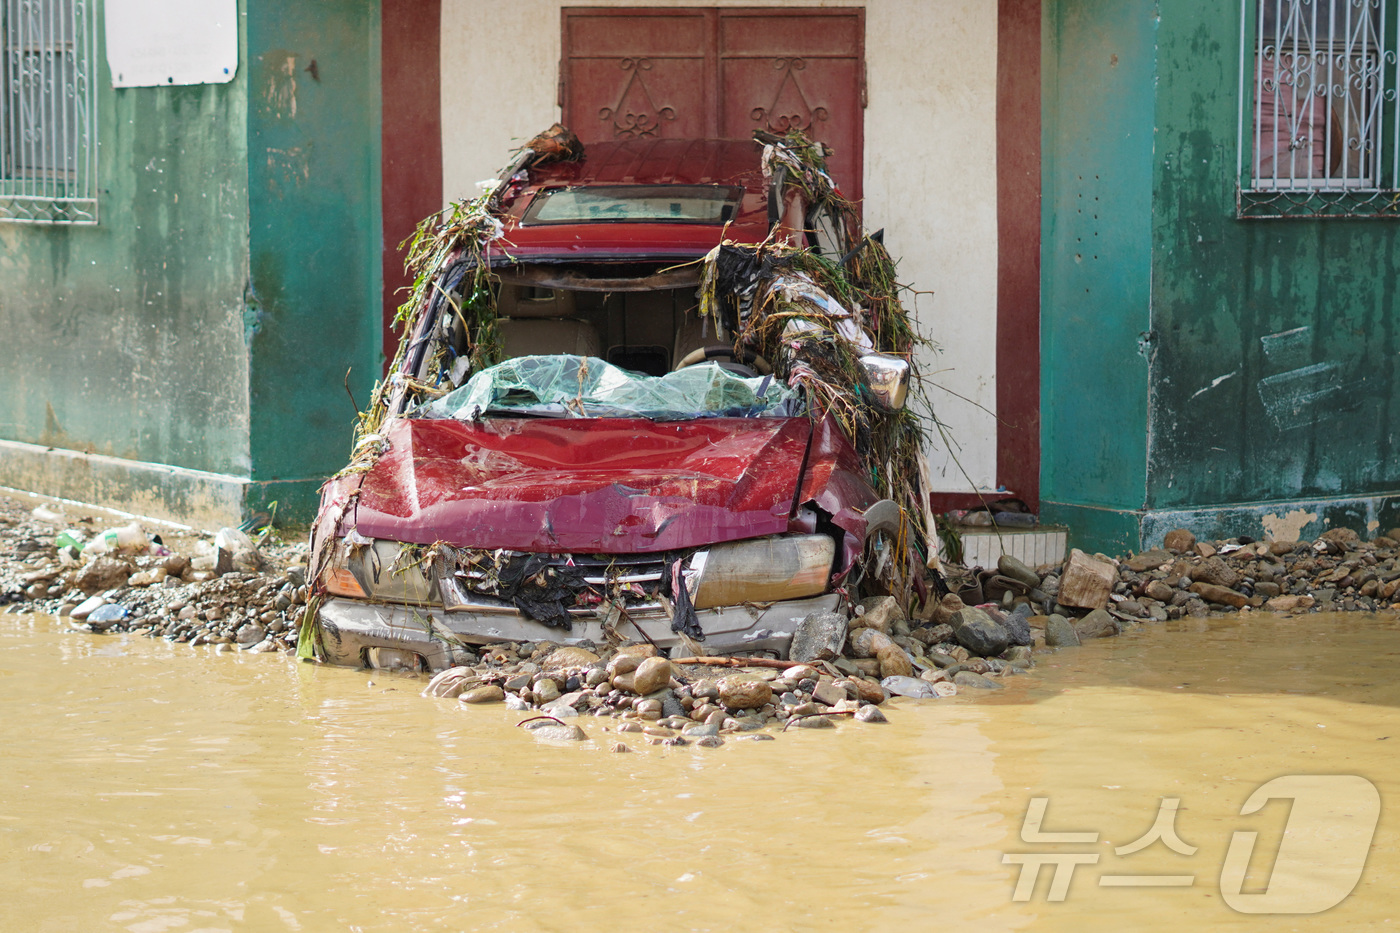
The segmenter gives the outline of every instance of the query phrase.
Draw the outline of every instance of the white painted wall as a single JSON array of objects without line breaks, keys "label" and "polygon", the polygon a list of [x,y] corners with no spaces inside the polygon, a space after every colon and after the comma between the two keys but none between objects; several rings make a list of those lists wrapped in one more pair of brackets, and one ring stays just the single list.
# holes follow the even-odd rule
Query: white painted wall
[{"label": "white painted wall", "polygon": [[[943,492],[995,487],[996,457],[995,370],[997,280],[995,123],[997,8],[984,0],[873,0],[816,6],[866,6],[866,50],[869,102],[865,117],[865,222],[870,229],[886,228],[886,243],[899,261],[901,278],[918,293],[907,297],[923,332],[943,349],[922,361],[930,399],[953,444],[936,440],[930,451],[935,488]],[[511,150],[560,118],[556,100],[561,31],[558,0],[442,0],[442,98],[444,192],[447,202],[476,194],[475,182],[494,176]],[[654,0],[647,6],[813,6],[812,0],[778,3]],[[642,6],[637,0],[592,0],[591,6]]]}]

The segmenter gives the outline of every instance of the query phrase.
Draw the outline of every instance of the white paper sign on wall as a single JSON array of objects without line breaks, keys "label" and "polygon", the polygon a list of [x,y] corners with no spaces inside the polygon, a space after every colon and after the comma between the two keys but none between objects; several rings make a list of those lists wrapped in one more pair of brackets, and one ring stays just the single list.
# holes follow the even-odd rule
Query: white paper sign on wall
[{"label": "white paper sign on wall", "polygon": [[106,0],[104,5],[107,57],[114,87],[132,87],[226,83],[234,79],[238,64],[238,25],[237,0]]}]

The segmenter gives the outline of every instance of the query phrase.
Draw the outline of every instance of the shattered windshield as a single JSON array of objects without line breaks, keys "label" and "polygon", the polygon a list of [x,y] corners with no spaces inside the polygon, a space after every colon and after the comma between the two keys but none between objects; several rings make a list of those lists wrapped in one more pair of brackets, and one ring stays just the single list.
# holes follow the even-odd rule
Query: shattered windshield
[{"label": "shattered windshield", "polygon": [[743,377],[712,363],[690,366],[657,378],[623,369],[598,358],[566,355],[517,357],[476,373],[464,385],[417,409],[416,416],[474,421],[489,413],[557,417],[639,417],[654,420],[683,420],[707,417],[786,417],[802,413],[800,394],[769,376]]}]

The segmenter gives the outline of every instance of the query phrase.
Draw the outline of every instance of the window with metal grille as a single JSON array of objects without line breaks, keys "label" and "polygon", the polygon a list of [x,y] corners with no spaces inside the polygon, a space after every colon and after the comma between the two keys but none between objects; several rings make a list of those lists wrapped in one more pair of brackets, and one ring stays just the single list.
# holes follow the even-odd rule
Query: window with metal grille
[{"label": "window with metal grille", "polygon": [[1239,142],[1240,176],[1239,215],[1245,217],[1400,215],[1400,123],[1397,119],[1396,0],[1242,0]]},{"label": "window with metal grille", "polygon": [[63,224],[92,224],[97,222],[96,178],[95,65],[95,0],[0,0],[0,143],[0,221]]}]

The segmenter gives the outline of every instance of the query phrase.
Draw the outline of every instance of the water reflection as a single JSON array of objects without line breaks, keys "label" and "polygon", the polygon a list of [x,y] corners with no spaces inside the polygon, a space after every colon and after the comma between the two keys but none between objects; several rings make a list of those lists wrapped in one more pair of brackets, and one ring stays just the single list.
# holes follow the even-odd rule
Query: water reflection
[{"label": "water reflection", "polygon": [[[66,632],[51,620],[6,617],[0,625],[0,670],[7,709],[0,730],[0,930],[622,929],[660,924],[679,929],[881,929],[913,924],[953,929],[1272,928],[1277,919],[1237,914],[1222,903],[1217,880],[1232,831],[1254,827],[1259,853],[1277,851],[1288,803],[1270,803],[1253,822],[1239,814],[1248,794],[1271,777],[1294,772],[1362,774],[1392,800],[1394,781],[1396,622],[1375,617],[1253,617],[1174,625],[1046,657],[1035,676],[1013,679],[998,695],[895,705],[889,725],[788,733],[773,743],[730,743],[719,749],[637,747],[636,754],[609,754],[602,721],[583,720],[592,741],[564,747],[536,743],[513,726],[518,714],[420,698],[417,680],[297,664],[271,655],[224,654],[124,636],[100,637]],[[1323,915],[1286,918],[1290,930],[1380,925],[1390,918],[1389,886],[1398,863],[1392,822],[1384,810],[1367,869],[1353,897]],[[1064,902],[1046,901],[1047,877],[1027,903],[1010,900],[1017,874],[1002,855],[1025,850],[1099,854],[1097,863],[1077,869]],[[1149,831],[1165,797],[1180,799],[1175,829],[1197,852],[1187,858],[1158,843],[1121,858],[1113,851]],[[1027,806],[1034,797],[1048,797],[1045,830],[1098,833],[1093,844],[1031,846],[1020,838]],[[1102,887],[1101,876],[1124,872],[1195,875],[1193,886],[1175,889]],[[1250,884],[1263,884],[1268,866],[1251,866]]]}]

